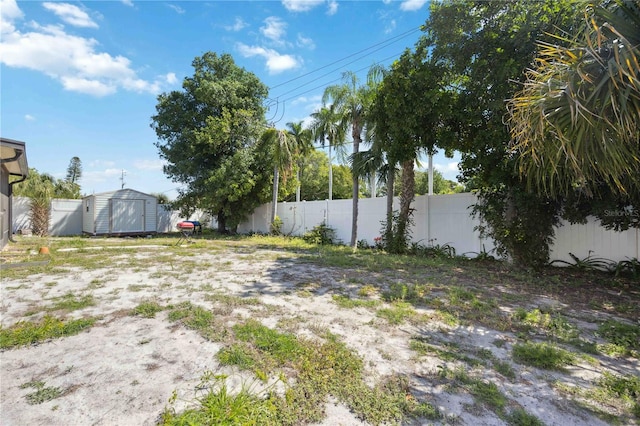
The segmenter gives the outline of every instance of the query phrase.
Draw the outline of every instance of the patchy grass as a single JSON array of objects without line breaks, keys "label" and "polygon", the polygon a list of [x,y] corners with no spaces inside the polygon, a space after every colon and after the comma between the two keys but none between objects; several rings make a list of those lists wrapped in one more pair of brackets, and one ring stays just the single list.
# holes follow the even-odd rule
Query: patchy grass
[{"label": "patchy grass", "polygon": [[387,308],[382,308],[377,311],[376,314],[378,317],[386,319],[390,324],[397,325],[401,324],[407,320],[414,318],[417,314],[410,303],[400,301],[396,301],[391,304],[391,307]]},{"label": "patchy grass", "polygon": [[598,327],[598,334],[610,343],[611,346],[604,346],[600,348],[608,354],[614,354],[624,356],[630,356],[636,358],[640,358],[640,326],[628,324],[613,320],[607,320]]},{"label": "patchy grass", "polygon": [[69,312],[77,310],[83,309],[90,306],[95,306],[95,301],[92,295],[75,296],[74,294],[69,293],[57,299],[56,299],[54,304],[47,308],[47,310],[54,311],[63,310]]},{"label": "patchy grass", "polygon": [[559,347],[548,343],[541,343],[528,342],[514,345],[512,351],[512,356],[515,362],[543,369],[556,370],[563,370],[566,366],[575,364],[577,358],[575,354]]},{"label": "patchy grass", "polygon": [[31,388],[35,389],[35,391],[24,396],[28,404],[33,405],[41,404],[48,401],[55,399],[63,395],[64,391],[57,387],[46,387],[45,382],[39,381],[31,381],[20,386],[21,389]]},{"label": "patchy grass", "polygon": [[[374,424],[398,422],[407,417],[415,416],[432,419],[440,418],[440,412],[426,401],[419,402],[411,392],[406,378],[399,376],[386,377],[373,387],[366,385],[364,379],[364,365],[362,359],[331,334],[325,333],[320,340],[299,339],[294,335],[269,328],[254,320],[249,320],[233,327],[234,336],[237,341],[219,352],[218,358],[224,365],[234,365],[241,369],[253,371],[260,380],[267,382],[267,373],[274,374],[276,369],[282,369],[278,379],[286,386],[283,396],[272,391],[260,398],[243,386],[239,393],[230,396],[222,377],[216,378],[216,385],[203,397],[198,398],[195,408],[177,414],[172,408],[168,408],[163,416],[164,424],[183,424],[201,419],[216,419],[215,424],[236,424],[229,419],[250,415],[258,416],[254,420],[263,425],[304,424],[321,421],[324,417],[323,408],[330,394],[347,405],[361,420]],[[288,371],[296,380],[291,384],[283,371]]]},{"label": "patchy grass", "polygon": [[[207,377],[207,387],[199,389],[191,408],[178,414],[169,408],[164,418],[170,424],[207,423],[209,417],[217,424],[252,422],[269,425],[322,422],[324,404],[332,396],[368,423],[408,423],[413,416],[449,424],[422,393],[415,392],[404,376],[375,377],[375,365],[364,364],[356,352],[327,332],[326,321],[315,312],[299,316],[287,306],[265,304],[259,297],[246,297],[224,292],[227,284],[247,286],[247,295],[259,288],[254,271],[235,270],[236,262],[275,262],[261,271],[269,283],[282,278],[295,283],[295,291],[265,290],[264,297],[295,295],[307,298],[299,303],[312,303],[329,281],[336,292],[329,317],[340,325],[341,332],[350,329],[339,309],[366,308],[376,313],[380,336],[372,340],[370,349],[391,363],[396,362],[393,350],[385,350],[385,333],[394,325],[406,323],[419,327],[421,338],[406,336],[418,362],[463,365],[465,370],[443,372],[444,398],[447,391],[461,391],[473,396],[476,404],[462,408],[477,411],[482,404],[508,424],[541,424],[540,420],[518,407],[516,400],[528,386],[524,381],[511,393],[501,393],[503,381],[519,379],[513,362],[553,370],[561,391],[572,399],[578,410],[584,407],[612,424],[638,424],[637,377],[614,375],[615,365],[636,368],[640,342],[638,284],[624,277],[547,268],[537,271],[524,271],[499,262],[477,262],[460,259],[396,256],[377,251],[330,246],[316,247],[294,238],[225,236],[213,238],[210,233],[188,247],[173,247],[177,238],[154,238],[154,243],[165,246],[151,254],[128,246],[140,244],[140,240],[84,239],[69,242],[53,238],[50,263],[3,272],[3,288],[29,308],[34,305],[27,293],[32,289],[44,293],[70,275],[105,267],[105,272],[84,283],[83,293],[68,294],[33,313],[41,315],[50,310],[70,311],[84,308],[86,290],[105,288],[105,282],[117,279],[116,271],[127,270],[145,276],[127,289],[152,300],[167,287],[208,303],[206,308],[188,302],[164,307],[149,300],[135,307],[134,314],[151,318],[164,308],[173,329],[183,326],[199,333],[206,339],[221,342],[224,348],[215,355],[221,364],[244,370],[243,374],[256,376],[249,385],[230,391],[224,378]],[[512,360],[500,360],[489,351],[464,341],[458,327],[485,333],[497,355],[510,349]],[[565,366],[583,367],[585,361],[599,378],[581,389],[572,389]],[[326,276],[304,272],[290,280],[284,271],[303,262],[309,267],[327,266]],[[1,347],[10,348],[31,343],[31,336],[8,345],[10,328],[0,329]],[[247,311],[264,316],[277,330],[243,318]],[[22,305],[6,303],[1,307],[10,315],[24,315]],[[77,245],[80,250],[72,253],[56,252],[65,245]],[[221,281],[221,271],[234,271],[228,282]],[[530,380],[538,382],[549,376],[540,373]],[[102,250],[91,250],[88,245],[104,245]],[[40,332],[26,330],[22,335],[36,335]],[[53,274],[49,277],[29,277],[35,274]],[[221,255],[211,262],[212,250]],[[603,359],[603,354],[625,360]],[[137,338],[138,346],[151,342]],[[541,403],[551,404],[546,394]],[[602,321],[603,315],[616,320]],[[110,293],[116,297],[119,286]],[[517,337],[524,339],[511,346]],[[275,393],[274,380],[279,383]]]},{"label": "patchy grass", "polygon": [[133,315],[138,316],[145,318],[154,318],[157,312],[161,312],[164,308],[154,301],[146,301],[141,303],[133,309]]},{"label": "patchy grass", "polygon": [[31,322],[21,321],[8,328],[0,328],[0,349],[4,349],[27,345],[40,342],[51,339],[74,335],[92,326],[96,320],[95,318],[86,318],[67,321],[46,315],[40,322]]},{"label": "patchy grass", "polygon": [[194,305],[189,302],[185,302],[175,306],[169,306],[168,319],[173,322],[178,322],[190,329],[197,331],[203,337],[208,340],[215,341],[220,341],[227,335],[228,331],[215,321],[213,313],[200,306]]},{"label": "patchy grass", "polygon": [[369,300],[355,299],[342,295],[333,295],[332,300],[340,307],[346,309],[352,309],[360,307],[369,308],[373,308],[380,305],[380,301],[373,299]]}]

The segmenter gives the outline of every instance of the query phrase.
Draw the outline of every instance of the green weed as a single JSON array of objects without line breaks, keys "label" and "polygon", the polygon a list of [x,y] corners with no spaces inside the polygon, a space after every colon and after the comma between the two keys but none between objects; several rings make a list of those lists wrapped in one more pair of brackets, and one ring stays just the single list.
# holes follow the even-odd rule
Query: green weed
[{"label": "green weed", "polygon": [[568,341],[573,339],[577,339],[580,333],[578,329],[567,321],[565,317],[557,313],[553,315],[549,313],[541,311],[540,309],[535,309],[527,311],[522,308],[517,308],[512,317],[521,324],[541,330],[550,335],[564,341]]},{"label": "green weed", "polygon": [[161,312],[164,308],[154,301],[145,301],[136,306],[133,311],[133,315],[140,316],[146,318],[154,318],[156,313]]},{"label": "green weed", "polygon": [[515,361],[521,364],[533,366],[538,368],[556,370],[562,370],[563,368],[576,362],[576,358],[575,354],[553,345],[546,343],[538,343],[528,342],[526,343],[513,345],[512,356]]},{"label": "green weed", "polygon": [[493,360],[492,364],[494,369],[500,374],[505,377],[511,380],[515,380],[516,376],[515,371],[509,362],[505,361],[497,360]]},{"label": "green weed", "polygon": [[607,320],[598,327],[598,334],[610,343],[619,347],[624,351],[624,355],[632,356],[638,358],[640,350],[640,326],[623,323],[613,320]]},{"label": "green weed", "polygon": [[24,384],[20,386],[21,389],[30,388],[36,389],[35,392],[30,393],[25,396],[28,404],[33,405],[37,405],[57,398],[63,395],[64,393],[60,388],[56,387],[45,387],[45,383],[41,381],[33,381]]},{"label": "green weed", "polygon": [[389,288],[389,290],[383,293],[383,298],[387,301],[391,302],[398,301],[408,302],[414,304],[425,304],[425,296],[428,286],[416,284],[392,283]]},{"label": "green weed", "polygon": [[231,393],[226,384],[226,376],[209,374],[205,374],[198,389],[208,389],[197,401],[199,407],[188,409],[178,414],[173,407],[177,396],[175,392],[170,401],[171,406],[164,410],[159,423],[166,426],[173,425],[274,425],[274,405],[270,398],[260,398],[252,392],[249,386],[243,385],[239,392]]},{"label": "green weed", "polygon": [[510,412],[505,419],[508,425],[515,426],[545,426],[544,422],[535,416],[527,412],[523,409],[518,407]]},{"label": "green weed", "polygon": [[394,302],[390,308],[382,308],[377,311],[376,315],[387,320],[391,324],[397,325],[401,324],[405,321],[416,316],[416,312],[410,304],[406,302],[396,301],[398,302]]},{"label": "green weed", "polygon": [[341,295],[333,295],[332,298],[334,302],[340,307],[346,309],[351,309],[359,307],[372,308],[378,306],[381,302],[377,300],[369,300],[353,299],[347,296]]},{"label": "green weed", "polygon": [[95,305],[95,301],[92,295],[85,295],[80,297],[76,296],[71,293],[69,293],[59,298],[52,306],[46,309],[51,310],[49,311],[64,310],[69,312],[82,309],[86,307],[93,306]]},{"label": "green weed", "polygon": [[96,320],[95,318],[86,318],[66,321],[47,315],[39,322],[27,322],[21,321],[8,328],[0,328],[0,349],[10,348],[27,345],[51,339],[74,335],[79,333],[83,330],[92,326]]},{"label": "green weed", "polygon": [[173,307],[169,307],[168,319],[172,322],[180,322],[185,326],[198,332],[203,337],[208,340],[217,341],[221,340],[227,333],[225,329],[215,322],[213,313],[199,306],[191,304],[190,302],[185,302]]}]

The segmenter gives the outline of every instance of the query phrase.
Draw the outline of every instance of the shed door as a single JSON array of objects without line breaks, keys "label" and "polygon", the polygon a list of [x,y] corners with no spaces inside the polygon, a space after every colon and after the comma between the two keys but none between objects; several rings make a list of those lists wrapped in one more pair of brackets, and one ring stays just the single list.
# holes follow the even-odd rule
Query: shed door
[{"label": "shed door", "polygon": [[112,199],[112,221],[111,219],[112,227],[111,233],[121,233],[144,232],[144,200],[136,200]]}]

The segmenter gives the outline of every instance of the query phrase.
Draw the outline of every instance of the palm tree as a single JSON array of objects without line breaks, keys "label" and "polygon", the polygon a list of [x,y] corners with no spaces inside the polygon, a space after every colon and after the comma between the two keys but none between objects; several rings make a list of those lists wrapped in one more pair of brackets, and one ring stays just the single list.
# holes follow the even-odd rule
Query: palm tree
[{"label": "palm tree", "polygon": [[272,154],[274,173],[273,182],[272,205],[270,222],[274,228],[277,215],[278,189],[280,176],[281,171],[285,179],[292,168],[297,149],[295,139],[292,134],[285,130],[278,130],[274,128],[269,128],[261,135],[261,143],[269,147]]},{"label": "palm tree", "polygon": [[[342,74],[343,84],[330,86],[325,89],[323,96],[323,104],[332,99],[335,112],[344,127],[350,127],[353,141],[353,155],[357,155],[362,139],[362,134],[365,127],[367,113],[372,102],[382,71],[381,66],[375,66],[370,69],[367,84],[360,85],[356,74],[349,71]],[[350,245],[355,248],[357,244],[357,225],[359,190],[359,175],[352,169],[353,188],[352,197],[353,202],[352,213],[352,228]]]},{"label": "palm tree", "polygon": [[629,0],[620,0],[601,6],[588,5],[582,25],[574,35],[556,36],[557,44],[540,43],[538,56],[533,69],[529,71],[522,91],[509,101],[509,122],[514,151],[519,155],[519,170],[523,178],[540,193],[551,195],[566,195],[576,190],[589,197],[598,195],[599,189],[604,187],[621,196],[640,192],[640,30],[640,2]]},{"label": "palm tree", "polygon": [[300,179],[301,168],[303,167],[303,158],[307,155],[314,149],[312,142],[313,136],[311,131],[303,127],[303,121],[297,122],[288,122],[286,125],[288,131],[295,141],[296,151],[296,155],[298,162],[296,172],[296,176],[298,183],[296,193],[296,200],[298,203],[301,199],[300,188],[301,188]]},{"label": "palm tree", "polygon": [[311,114],[313,121],[311,126],[311,130],[313,135],[313,139],[321,143],[323,148],[328,141],[329,153],[329,190],[328,199],[332,200],[332,183],[333,179],[332,170],[332,148],[341,148],[344,141],[346,130],[343,122],[340,121],[340,117],[336,113],[333,105],[327,106],[325,105],[315,112]]}]

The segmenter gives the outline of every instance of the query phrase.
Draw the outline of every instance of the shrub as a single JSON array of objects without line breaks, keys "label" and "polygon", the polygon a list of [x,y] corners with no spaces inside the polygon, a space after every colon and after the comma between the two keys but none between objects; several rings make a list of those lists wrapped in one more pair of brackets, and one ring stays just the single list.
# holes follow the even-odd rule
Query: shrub
[{"label": "shrub", "polygon": [[310,231],[303,235],[304,241],[311,244],[326,245],[330,245],[335,243],[336,239],[336,230],[328,226],[323,221],[321,224],[316,226]]}]

